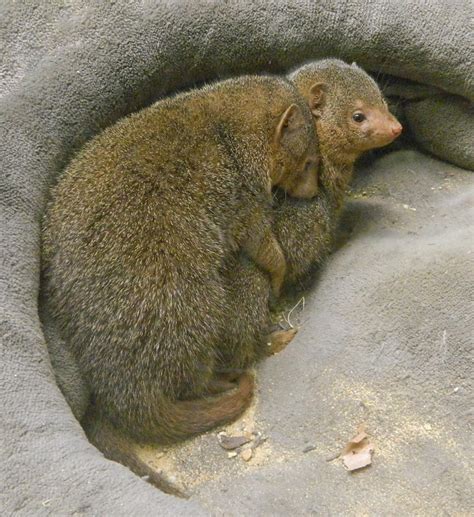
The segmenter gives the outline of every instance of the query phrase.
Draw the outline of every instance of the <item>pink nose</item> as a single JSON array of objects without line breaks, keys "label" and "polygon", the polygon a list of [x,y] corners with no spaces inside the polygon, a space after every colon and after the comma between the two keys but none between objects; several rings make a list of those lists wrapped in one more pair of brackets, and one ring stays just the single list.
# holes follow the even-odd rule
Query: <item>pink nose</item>
[{"label": "pink nose", "polygon": [[397,137],[401,134],[402,130],[403,129],[401,124],[399,123],[398,123],[393,126],[392,127],[391,132],[393,136],[393,137]]}]

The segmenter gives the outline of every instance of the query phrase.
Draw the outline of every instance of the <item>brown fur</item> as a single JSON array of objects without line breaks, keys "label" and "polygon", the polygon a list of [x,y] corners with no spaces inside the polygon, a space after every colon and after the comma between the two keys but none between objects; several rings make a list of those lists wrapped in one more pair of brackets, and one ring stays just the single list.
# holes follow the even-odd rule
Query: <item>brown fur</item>
[{"label": "brown fur", "polygon": [[[312,109],[319,142],[321,164],[319,176],[320,189],[316,197],[310,200],[294,199],[281,192],[275,193],[273,231],[284,253],[287,264],[285,283],[287,287],[305,287],[307,278],[314,268],[322,264],[332,248],[346,189],[352,176],[355,161],[364,151],[387,144],[395,138],[401,130],[399,123],[388,111],[386,104],[376,83],[360,68],[334,58],[310,63],[295,70],[289,76]],[[238,363],[243,367],[278,348],[280,335],[268,336],[269,321],[267,280],[254,265],[243,259],[228,271],[232,295],[229,302],[230,314],[234,315],[228,323],[229,337],[233,344],[225,349],[235,351],[229,362]],[[361,111],[368,117],[364,124],[357,124],[351,119],[354,111]]]},{"label": "brown fur", "polygon": [[[320,181],[339,207],[342,203],[345,190],[352,176],[355,161],[363,152],[389,144],[401,133],[401,125],[389,111],[380,89],[372,78],[355,64],[349,65],[340,60],[328,59],[307,64],[289,74],[289,78],[307,100],[314,116],[316,130],[319,138],[322,166]],[[356,113],[361,113],[365,118],[364,122],[358,123],[351,118]]]},{"label": "brown fur", "polygon": [[[310,63],[298,68],[288,76],[305,98],[313,112],[316,131],[318,136],[321,159],[321,165],[319,179],[321,187],[317,197],[310,201],[293,199],[281,194],[275,210],[274,232],[285,254],[287,265],[286,285],[301,282],[314,266],[321,263],[330,251],[347,187],[352,177],[355,161],[364,152],[390,143],[400,134],[402,127],[390,112],[378,86],[368,74],[354,64],[350,65],[338,59],[327,59]],[[351,116],[356,112],[362,113],[366,118],[363,123],[356,123]],[[321,96],[315,101],[317,91]]]},{"label": "brown fur", "polygon": [[[291,194],[310,198],[317,190],[316,138],[308,106],[289,82],[280,78],[251,76],[212,85],[159,102],[117,123],[92,140],[69,165],[53,192],[45,220],[43,239],[43,274],[51,307],[92,391],[96,413],[126,434],[141,442],[167,443],[185,438],[237,418],[250,403],[254,387],[253,377],[244,370],[254,361],[227,363],[226,347],[232,347],[227,330],[229,288],[222,273],[237,252],[243,253],[263,276],[266,292],[263,298],[268,299],[268,281],[277,295],[287,266],[271,227],[271,187],[279,186]],[[89,432],[90,437],[109,457],[121,459],[137,471],[147,471],[126,458],[132,457],[110,433]],[[227,384],[219,379],[220,370],[237,370],[243,365],[241,376]],[[122,448],[121,455],[109,451]]]},{"label": "brown fur", "polygon": [[91,443],[101,450],[105,457],[111,460],[125,465],[137,475],[164,492],[182,498],[187,498],[188,494],[183,490],[177,487],[162,474],[151,467],[144,461],[140,459],[128,437],[118,429],[106,418],[101,413],[94,405],[91,405],[82,420],[82,424]]},{"label": "brown fur", "polygon": [[[371,138],[370,132],[357,131],[357,127],[347,128],[347,113],[362,96],[367,106],[376,105],[382,114],[384,105],[377,87],[363,71],[336,60],[328,60],[308,65],[295,71],[291,76],[311,107],[317,110],[314,120],[321,139],[322,163],[319,194],[311,201],[295,199],[284,194],[276,195],[273,212],[273,230],[286,258],[286,285],[300,284],[315,265],[321,264],[330,250],[345,190],[351,177],[354,162],[363,150],[380,145],[380,139]],[[221,270],[224,288],[223,311],[209,312],[209,324],[221,337],[219,353],[215,358],[216,371],[244,371],[258,359],[284,346],[289,336],[268,335],[269,319],[269,277],[242,251],[239,255],[228,255]],[[102,426],[89,426],[91,440],[111,458],[126,464],[140,475],[150,475],[148,467],[140,463],[129,449],[125,438],[105,420]],[[218,381],[214,375],[201,392],[216,393],[236,384]],[[155,479],[149,481],[166,490],[170,490],[159,476]],[[202,297],[205,304],[206,288],[202,286]],[[131,371],[138,371],[138,364],[131,364]],[[322,84],[320,87],[308,92],[314,84]],[[180,122],[180,118],[173,118],[172,124]],[[114,391],[119,394],[121,387],[117,386]],[[386,121],[393,122],[387,114]],[[208,402],[219,397],[207,398]],[[286,189],[291,192],[291,184]],[[267,345],[273,341],[272,348]]]}]

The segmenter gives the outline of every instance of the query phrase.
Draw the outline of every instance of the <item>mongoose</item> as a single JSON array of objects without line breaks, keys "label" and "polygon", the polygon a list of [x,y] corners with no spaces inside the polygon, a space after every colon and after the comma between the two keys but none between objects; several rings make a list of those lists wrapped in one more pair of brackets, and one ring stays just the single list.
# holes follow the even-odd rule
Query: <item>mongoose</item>
[{"label": "mongoose", "polygon": [[[303,287],[307,277],[314,267],[322,263],[331,250],[340,214],[345,191],[352,176],[355,161],[365,151],[388,144],[401,133],[402,127],[389,111],[378,86],[366,72],[354,64],[350,65],[336,59],[329,59],[309,63],[291,72],[288,77],[307,100],[311,110],[319,141],[321,164],[319,177],[320,188],[316,197],[310,200],[294,199],[281,192],[275,194],[273,230],[286,258],[287,266],[285,281],[287,287]],[[264,355],[279,350],[269,337],[268,281],[254,265],[244,258],[238,264],[228,270],[229,284],[232,288],[229,305],[233,316],[229,324],[229,338],[233,345],[224,348],[228,352],[233,351],[235,355],[228,359],[230,364],[240,362],[241,368]],[[283,345],[292,339],[295,331],[282,332]]]},{"label": "mongoose", "polygon": [[[237,418],[250,403],[254,387],[253,376],[245,370],[239,375],[220,360],[227,341],[228,287],[222,274],[227,258],[241,251],[261,270],[277,295],[285,273],[285,259],[271,229],[271,188],[277,186],[292,196],[311,199],[317,191],[318,153],[312,116],[306,102],[288,80],[267,76],[248,76],[211,85],[161,101],[119,122],[96,137],[73,159],[54,189],[46,215],[43,236],[43,276],[50,306],[90,386],[96,412],[137,441],[163,443],[179,440]],[[110,457],[127,460],[128,453],[105,453]]]},{"label": "mongoose", "polygon": [[352,177],[355,162],[364,152],[387,145],[397,138],[402,132],[402,126],[390,112],[378,85],[368,74],[354,63],[350,65],[338,59],[327,59],[303,65],[287,75],[307,100],[314,117],[315,126],[318,135],[321,158],[320,180],[321,190],[318,197],[307,203],[281,196],[282,200],[276,207],[274,230],[283,248],[288,265],[287,283],[293,283],[306,274],[315,262],[320,262],[329,250],[346,189]]}]

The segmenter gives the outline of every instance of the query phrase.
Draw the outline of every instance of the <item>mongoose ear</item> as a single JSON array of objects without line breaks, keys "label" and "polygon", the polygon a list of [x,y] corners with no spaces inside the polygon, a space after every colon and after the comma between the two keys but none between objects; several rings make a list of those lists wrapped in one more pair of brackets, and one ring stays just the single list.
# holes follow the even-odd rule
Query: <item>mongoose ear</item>
[{"label": "mongoose ear", "polygon": [[309,91],[309,95],[308,102],[310,109],[314,116],[321,116],[321,108],[323,107],[325,98],[325,92],[326,88],[324,83],[318,82],[319,83],[314,83],[311,87]]},{"label": "mongoose ear", "polygon": [[279,144],[287,148],[291,147],[300,130],[304,130],[305,126],[305,120],[300,108],[296,104],[292,104],[287,109],[282,116],[278,124],[276,131],[276,139]]}]

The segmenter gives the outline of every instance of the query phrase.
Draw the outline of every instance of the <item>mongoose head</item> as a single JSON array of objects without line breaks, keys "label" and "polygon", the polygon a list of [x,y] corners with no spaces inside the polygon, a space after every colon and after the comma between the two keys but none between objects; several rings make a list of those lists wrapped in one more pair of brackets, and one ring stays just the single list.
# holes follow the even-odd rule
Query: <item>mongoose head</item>
[{"label": "mongoose head", "polygon": [[278,187],[293,197],[310,199],[318,193],[319,177],[318,179],[320,157],[318,141],[312,113],[306,101],[294,85],[285,78],[271,75],[243,76],[223,82],[216,86],[209,86],[207,91],[212,93],[211,109],[221,115],[226,114],[226,122],[239,144],[234,150],[243,149],[243,142],[254,164],[264,159],[265,163],[266,187],[270,192],[273,187]]},{"label": "mongoose head", "polygon": [[293,197],[309,199],[315,196],[318,191],[319,152],[314,128],[306,106],[294,103],[287,108],[279,119],[273,139],[272,166],[270,177],[272,186],[278,186]]},{"label": "mongoose head", "polygon": [[365,72],[355,64],[349,65],[341,60],[329,59],[303,65],[288,76],[307,101],[314,117],[322,151],[349,163],[354,161],[362,152],[375,148],[384,146],[390,143],[402,133],[402,126],[390,112],[381,92],[375,81]]}]

